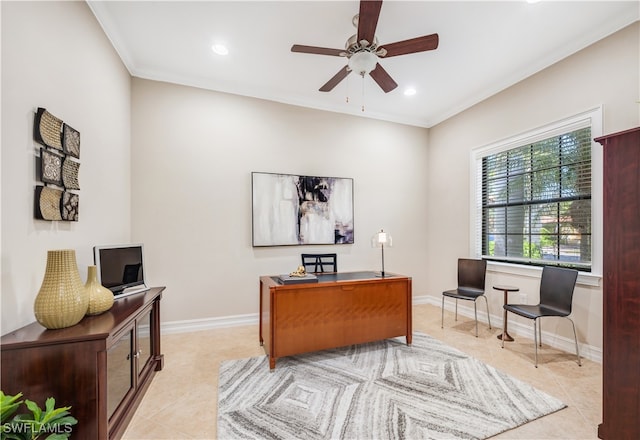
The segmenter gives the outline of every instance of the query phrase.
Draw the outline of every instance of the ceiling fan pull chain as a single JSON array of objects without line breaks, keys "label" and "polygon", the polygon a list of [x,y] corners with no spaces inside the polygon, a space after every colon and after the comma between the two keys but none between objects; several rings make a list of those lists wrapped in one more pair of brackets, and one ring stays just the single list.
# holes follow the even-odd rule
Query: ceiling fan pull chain
[{"label": "ceiling fan pull chain", "polygon": [[348,105],[349,101],[349,82],[350,84],[349,78],[347,78],[346,85],[346,102]]},{"label": "ceiling fan pull chain", "polygon": [[362,75],[362,101],[361,99],[362,104],[361,111],[364,112],[365,110],[365,86],[364,75]]}]

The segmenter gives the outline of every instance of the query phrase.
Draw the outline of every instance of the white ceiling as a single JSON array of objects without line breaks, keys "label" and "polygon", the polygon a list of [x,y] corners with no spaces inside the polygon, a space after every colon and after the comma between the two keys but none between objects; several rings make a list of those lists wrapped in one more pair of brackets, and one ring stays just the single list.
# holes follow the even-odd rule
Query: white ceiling
[{"label": "white ceiling", "polygon": [[[376,33],[380,45],[434,33],[439,33],[440,42],[437,50],[383,59],[379,62],[400,86],[386,95],[371,78],[351,74],[329,93],[319,92],[319,88],[344,66],[347,60],[342,57],[291,53],[291,45],[296,44],[342,49],[347,39],[356,32],[351,19],[359,10],[359,1],[87,1],[131,74],[136,77],[164,81],[314,108],[425,127],[430,127],[620,29],[640,18],[639,1],[541,1],[530,5],[525,0],[492,2],[482,1],[406,1],[388,0],[383,3]],[[231,53],[224,57],[212,53],[211,45],[218,42],[226,44]],[[414,87],[418,93],[410,98],[402,92],[408,85]]]}]

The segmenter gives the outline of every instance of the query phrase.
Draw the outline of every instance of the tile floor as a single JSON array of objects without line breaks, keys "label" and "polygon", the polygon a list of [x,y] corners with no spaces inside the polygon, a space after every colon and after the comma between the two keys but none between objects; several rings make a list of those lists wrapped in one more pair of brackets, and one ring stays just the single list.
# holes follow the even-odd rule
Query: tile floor
[{"label": "tile floor", "polygon": [[[479,338],[474,338],[474,321],[462,316],[456,323],[451,312],[445,312],[445,329],[440,329],[440,308],[429,305],[415,305],[413,311],[413,330],[424,332],[536,387],[560,399],[569,407],[494,437],[500,439],[597,439],[597,426],[601,421],[602,381],[602,369],[600,364],[584,359],[582,367],[577,366],[575,354],[562,352],[545,346],[539,352],[539,368],[533,368],[533,341],[519,337],[502,350],[497,336],[501,329],[488,329],[487,324],[479,326]],[[162,351],[165,356],[164,369],[156,375],[124,435],[123,440],[162,439],[216,439],[217,386],[219,361],[263,355],[264,351],[258,342],[258,325],[162,336]]]}]

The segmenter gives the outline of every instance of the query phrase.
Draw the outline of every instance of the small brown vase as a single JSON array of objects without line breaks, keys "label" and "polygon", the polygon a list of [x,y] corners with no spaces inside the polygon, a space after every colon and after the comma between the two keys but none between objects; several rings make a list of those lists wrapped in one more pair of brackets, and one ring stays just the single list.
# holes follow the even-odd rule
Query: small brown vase
[{"label": "small brown vase", "polygon": [[89,299],[88,309],[86,313],[88,315],[96,315],[104,312],[110,309],[114,302],[114,297],[112,291],[106,288],[100,284],[97,278],[97,269],[95,265],[88,266],[87,280],[84,286]]},{"label": "small brown vase", "polygon": [[36,319],[40,324],[49,329],[58,329],[73,326],[82,320],[88,308],[88,297],[80,278],[76,262],[75,250],[49,250],[47,256],[47,262],[46,269],[42,284],[34,303],[34,312]]}]

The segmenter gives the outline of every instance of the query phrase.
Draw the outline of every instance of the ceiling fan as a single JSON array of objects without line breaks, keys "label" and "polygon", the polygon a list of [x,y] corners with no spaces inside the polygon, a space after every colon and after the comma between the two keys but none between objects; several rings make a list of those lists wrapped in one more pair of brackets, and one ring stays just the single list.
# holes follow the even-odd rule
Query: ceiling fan
[{"label": "ceiling fan", "polygon": [[438,34],[433,34],[383,45],[379,45],[375,33],[383,0],[376,1],[360,0],[359,15],[354,16],[353,23],[358,32],[347,40],[344,50],[294,44],[290,50],[294,52],[347,57],[348,64],[318,90],[326,93],[330,91],[354,70],[363,77],[368,73],[386,94],[396,88],[397,84],[378,62],[378,58],[384,58],[432,50],[438,47],[439,39]]}]

